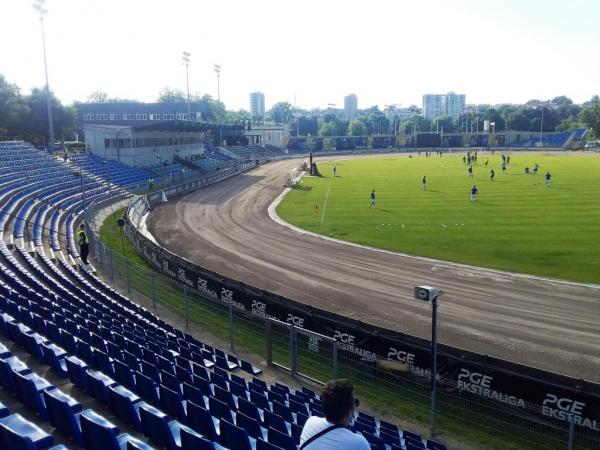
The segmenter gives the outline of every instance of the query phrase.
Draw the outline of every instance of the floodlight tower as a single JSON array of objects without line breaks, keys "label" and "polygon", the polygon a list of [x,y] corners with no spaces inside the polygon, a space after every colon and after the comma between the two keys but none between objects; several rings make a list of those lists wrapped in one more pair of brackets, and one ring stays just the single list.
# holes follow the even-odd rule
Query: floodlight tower
[{"label": "floodlight tower", "polygon": [[54,132],[50,93],[48,77],[48,72],[45,40],[44,17],[48,12],[45,6],[46,0],[34,0],[33,7],[39,14],[39,18],[41,26],[42,39],[43,55],[45,74],[45,86],[47,106],[48,124],[49,140],[50,148],[53,149],[54,141]]},{"label": "floodlight tower", "polygon": [[220,98],[220,80],[221,66],[216,64],[214,66],[214,70],[216,74],[217,80],[217,90],[218,96],[217,98],[219,102],[221,101]]},{"label": "floodlight tower", "polygon": [[182,51],[182,59],[186,68],[186,76],[187,98],[187,104],[188,114],[187,116],[188,120],[191,120],[190,96],[189,91],[189,72],[190,58],[191,54],[188,52],[184,51],[183,53]]}]

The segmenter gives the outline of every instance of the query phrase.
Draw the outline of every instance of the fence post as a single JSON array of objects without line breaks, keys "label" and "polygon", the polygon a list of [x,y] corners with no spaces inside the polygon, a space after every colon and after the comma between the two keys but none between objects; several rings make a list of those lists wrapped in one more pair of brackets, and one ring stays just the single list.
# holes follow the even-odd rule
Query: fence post
[{"label": "fence post", "polygon": [[266,324],[266,333],[267,355],[267,365],[271,366],[272,364],[272,342],[271,323],[271,319],[267,317]]},{"label": "fence post", "polygon": [[110,276],[111,280],[114,280],[114,256],[113,252],[111,248],[109,248],[110,262]]},{"label": "fence post", "polygon": [[568,450],[573,450],[574,441],[575,423],[572,415],[569,415],[569,419],[568,440]]},{"label": "fence post", "polygon": [[337,379],[338,369],[338,342],[334,340],[333,345],[333,379]]},{"label": "fence post", "polygon": [[232,303],[228,303],[228,319],[229,333],[230,349],[232,350],[234,349],[234,345],[233,324],[233,308]]},{"label": "fence post", "polygon": [[185,324],[186,328],[189,328],[189,305],[188,290],[187,286],[184,286],[184,294],[185,314]]},{"label": "fence post", "polygon": [[131,293],[131,269],[129,260],[126,260],[126,269],[127,281],[127,285],[128,293]]},{"label": "fence post", "polygon": [[297,373],[297,331],[295,326],[291,324],[290,330],[290,334],[291,356],[291,373],[294,377]]},{"label": "fence post", "polygon": [[151,279],[152,299],[153,307],[156,311],[156,297],[155,278],[154,271],[151,271],[150,274]]}]

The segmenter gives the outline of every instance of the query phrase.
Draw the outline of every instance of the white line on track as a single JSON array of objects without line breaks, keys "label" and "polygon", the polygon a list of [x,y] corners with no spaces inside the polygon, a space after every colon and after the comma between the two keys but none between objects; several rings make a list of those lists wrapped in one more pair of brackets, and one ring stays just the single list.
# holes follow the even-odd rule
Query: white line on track
[{"label": "white line on track", "polygon": [[324,219],[325,211],[327,205],[328,197],[331,185],[331,179],[330,181],[326,195],[322,212],[320,223],[321,226],[322,224]]}]

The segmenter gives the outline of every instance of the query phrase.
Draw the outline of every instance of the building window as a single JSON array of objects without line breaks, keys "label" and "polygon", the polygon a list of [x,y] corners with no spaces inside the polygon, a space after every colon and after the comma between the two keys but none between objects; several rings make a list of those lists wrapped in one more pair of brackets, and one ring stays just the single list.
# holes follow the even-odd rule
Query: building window
[{"label": "building window", "polygon": [[84,113],[86,114],[83,114],[83,120],[85,121],[89,121],[93,119],[91,117],[92,115],[88,113]]},{"label": "building window", "polygon": [[110,148],[110,139],[104,139],[104,148],[106,149]]},{"label": "building window", "polygon": [[136,120],[135,119],[135,114],[124,114],[123,116],[123,120],[126,121]]},{"label": "building window", "polygon": [[163,119],[166,120],[174,120],[174,114],[163,114]]}]

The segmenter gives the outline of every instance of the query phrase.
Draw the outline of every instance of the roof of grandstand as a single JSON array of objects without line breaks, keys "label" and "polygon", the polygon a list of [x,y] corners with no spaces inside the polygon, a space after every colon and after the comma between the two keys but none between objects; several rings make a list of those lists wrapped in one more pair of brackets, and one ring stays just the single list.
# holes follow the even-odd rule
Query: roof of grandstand
[{"label": "roof of grandstand", "polygon": [[175,120],[173,121],[166,121],[144,125],[139,125],[131,127],[133,129],[137,131],[165,131],[188,132],[200,132],[222,128],[228,130],[244,130],[244,125],[224,124],[219,124],[211,122],[191,121],[181,121]]}]

